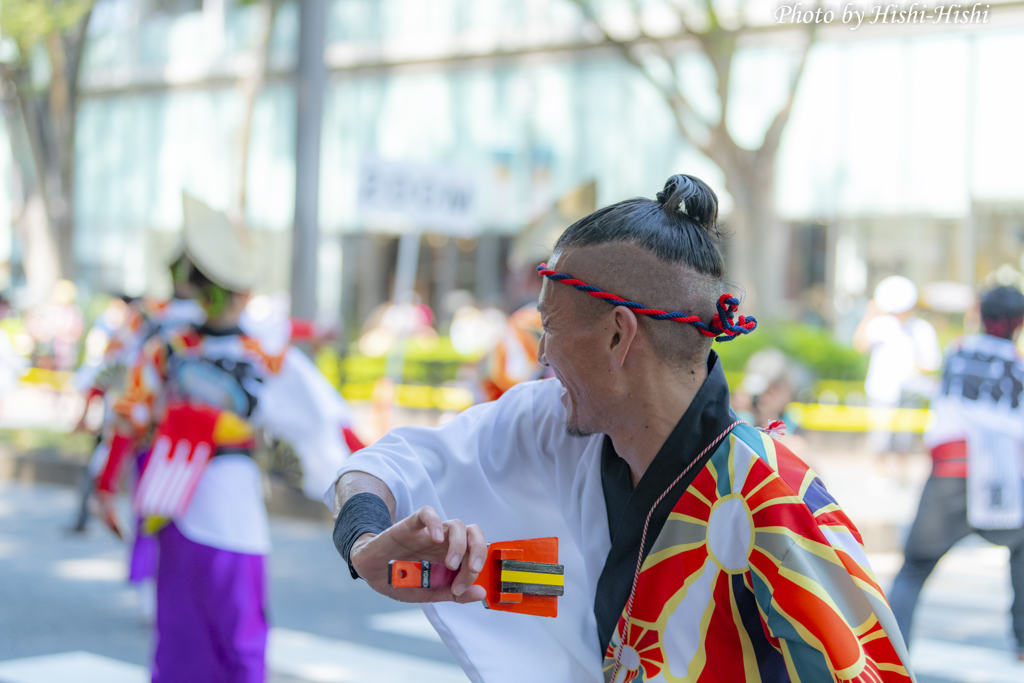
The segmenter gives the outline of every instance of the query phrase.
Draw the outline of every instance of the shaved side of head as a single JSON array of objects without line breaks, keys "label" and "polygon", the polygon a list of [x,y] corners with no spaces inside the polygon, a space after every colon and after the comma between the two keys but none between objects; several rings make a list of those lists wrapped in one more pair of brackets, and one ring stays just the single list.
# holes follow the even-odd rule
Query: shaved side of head
[{"label": "shaved side of head", "polygon": [[[722,286],[720,279],[699,273],[685,265],[664,260],[637,244],[621,242],[611,242],[590,246],[567,247],[557,252],[560,270],[603,290],[652,308],[698,316],[706,323],[717,313],[716,304]],[[714,338],[703,335],[692,325],[637,316],[640,328],[650,341],[652,347],[660,359],[672,367],[681,368],[706,363]],[[613,309],[607,302],[570,289],[567,293],[574,301],[579,322],[595,321]]]},{"label": "shaved side of head", "polygon": [[[725,262],[719,245],[724,235],[717,224],[718,200],[713,190],[698,178],[682,174],[670,177],[654,200],[642,198],[629,199],[596,211],[567,228],[555,245],[559,270],[606,291],[651,308],[697,316],[708,325],[717,311],[716,302],[724,287]],[[713,338],[704,335],[692,325],[638,315],[639,326],[650,341],[656,354],[669,365],[679,367],[706,362]],[[610,308],[607,303],[575,291],[582,325],[599,317]]]}]

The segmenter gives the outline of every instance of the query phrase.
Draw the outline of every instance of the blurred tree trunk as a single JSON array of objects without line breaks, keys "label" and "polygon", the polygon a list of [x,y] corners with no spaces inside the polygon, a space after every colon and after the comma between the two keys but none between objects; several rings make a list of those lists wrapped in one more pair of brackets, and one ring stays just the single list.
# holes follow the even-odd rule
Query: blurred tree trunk
[{"label": "blurred tree trunk", "polygon": [[[16,61],[0,65],[0,76],[8,134],[18,174],[21,196],[14,198],[20,205],[13,217],[16,232],[23,245],[25,271],[29,286],[38,295],[46,295],[54,280],[74,276],[74,162],[77,85],[92,3],[52,4],[43,0],[5,4],[0,30],[18,44],[19,55]],[[33,79],[33,50],[42,44],[50,69],[49,83],[40,88]]]},{"label": "blurred tree trunk", "polygon": [[257,100],[265,79],[273,29],[279,3],[279,0],[262,0],[259,5],[260,19],[260,32],[250,70],[241,81],[241,88],[243,96],[243,116],[239,134],[239,181],[235,210],[239,219],[244,219],[248,190],[249,151],[252,132],[252,123]]},{"label": "blurred tree trunk", "polygon": [[729,108],[731,68],[739,36],[748,27],[726,28],[720,23],[713,0],[698,0],[694,5],[706,15],[702,30],[696,29],[679,3],[670,3],[676,10],[685,34],[696,40],[716,73],[720,114],[717,120],[705,120],[692,107],[684,93],[674,57],[666,51],[665,39],[652,37],[643,33],[636,11],[637,38],[619,38],[601,21],[600,0],[574,0],[589,20],[600,29],[606,42],[618,48],[625,59],[638,68],[656,88],[669,105],[682,136],[719,166],[726,177],[726,187],[735,202],[726,228],[732,235],[727,246],[730,281],[745,288],[755,313],[775,318],[785,312],[788,246],[785,228],[778,219],[774,204],[775,161],[782,134],[788,122],[796,92],[814,36],[814,24],[808,24],[798,62],[791,76],[783,106],[776,113],[759,148],[750,150],[741,146],[732,138],[727,126]]}]

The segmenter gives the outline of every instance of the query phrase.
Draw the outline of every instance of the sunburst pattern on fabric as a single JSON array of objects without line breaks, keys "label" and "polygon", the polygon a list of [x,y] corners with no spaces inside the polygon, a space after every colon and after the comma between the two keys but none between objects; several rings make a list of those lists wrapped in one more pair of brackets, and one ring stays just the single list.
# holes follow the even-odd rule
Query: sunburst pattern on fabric
[{"label": "sunburst pattern on fabric", "polygon": [[617,654],[621,663],[614,683],[645,682],[766,681],[788,680],[870,683],[913,680],[902,664],[907,653],[883,594],[869,566],[858,532],[809,467],[773,439],[743,424],[725,440],[678,501],[642,565],[635,601],[627,629],[624,614],[605,653],[605,679],[610,682]]}]

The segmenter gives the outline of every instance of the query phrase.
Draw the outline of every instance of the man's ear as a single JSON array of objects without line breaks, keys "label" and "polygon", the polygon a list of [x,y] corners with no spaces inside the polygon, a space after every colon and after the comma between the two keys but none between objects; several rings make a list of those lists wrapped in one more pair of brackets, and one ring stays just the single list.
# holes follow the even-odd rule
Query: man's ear
[{"label": "man's ear", "polygon": [[624,306],[618,306],[613,309],[611,320],[611,326],[608,350],[616,367],[620,368],[624,366],[625,360],[638,331],[638,321],[636,315],[628,308]]}]

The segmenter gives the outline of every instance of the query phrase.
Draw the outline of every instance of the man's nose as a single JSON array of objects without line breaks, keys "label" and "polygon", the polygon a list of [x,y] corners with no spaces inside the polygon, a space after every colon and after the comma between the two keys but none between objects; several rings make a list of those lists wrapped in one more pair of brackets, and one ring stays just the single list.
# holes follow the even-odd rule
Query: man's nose
[{"label": "man's nose", "polygon": [[538,344],[537,357],[538,363],[545,367],[550,367],[550,366],[546,359],[546,355],[545,351],[546,347],[546,333],[542,333]]}]

